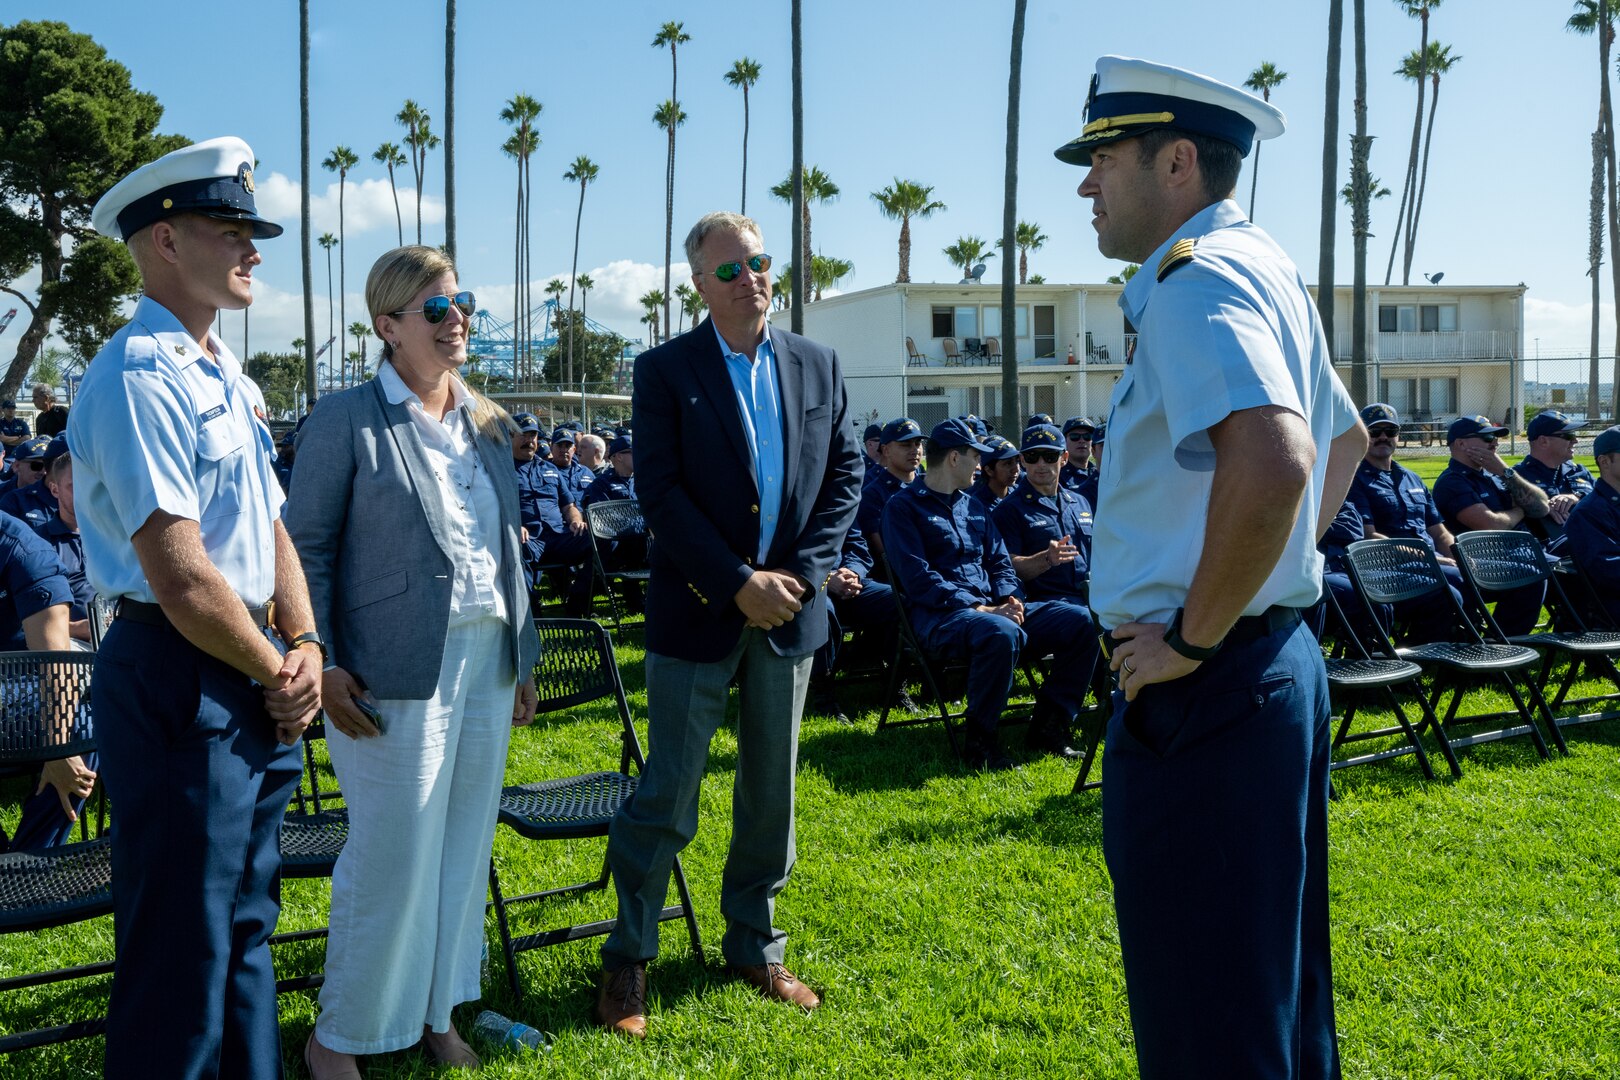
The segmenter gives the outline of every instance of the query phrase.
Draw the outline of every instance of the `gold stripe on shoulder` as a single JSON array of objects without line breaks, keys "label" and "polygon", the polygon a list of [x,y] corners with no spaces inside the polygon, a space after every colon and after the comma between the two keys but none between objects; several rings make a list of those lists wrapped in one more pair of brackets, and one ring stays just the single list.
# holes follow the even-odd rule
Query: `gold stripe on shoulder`
[{"label": "gold stripe on shoulder", "polygon": [[1156,280],[1161,282],[1172,272],[1180,266],[1192,261],[1197,240],[1189,237],[1181,239],[1174,244],[1162,259],[1157,269]]}]

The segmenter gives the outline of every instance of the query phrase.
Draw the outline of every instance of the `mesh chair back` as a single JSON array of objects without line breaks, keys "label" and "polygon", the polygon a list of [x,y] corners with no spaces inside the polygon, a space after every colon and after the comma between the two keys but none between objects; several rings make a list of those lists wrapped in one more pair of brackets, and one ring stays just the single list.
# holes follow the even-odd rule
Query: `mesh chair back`
[{"label": "mesh chair back", "polygon": [[0,764],[33,764],[83,754],[95,749],[90,703],[90,681],[95,657],[89,653],[73,651],[0,652]]},{"label": "mesh chair back", "polygon": [[1351,572],[1366,599],[1373,604],[1394,604],[1439,592],[1449,597],[1449,587],[1433,552],[1423,541],[1408,537],[1358,541],[1349,545],[1346,554]]},{"label": "mesh chair back", "polygon": [[606,630],[595,621],[537,619],[535,624],[540,640],[540,652],[534,671],[538,700],[537,713],[555,712],[604,698],[615,698],[621,709],[621,716],[628,717],[628,705],[619,676],[610,638]]},{"label": "mesh chair back", "polygon": [[634,499],[597,501],[585,509],[592,536],[599,540],[613,541],[627,534],[644,534],[646,530],[645,520],[640,509],[639,501]]},{"label": "mesh chair back", "polygon": [[1506,591],[1534,584],[1549,578],[1551,568],[1539,541],[1529,533],[1518,530],[1480,530],[1461,533],[1455,539],[1455,550],[1458,560],[1477,588],[1484,592]]}]

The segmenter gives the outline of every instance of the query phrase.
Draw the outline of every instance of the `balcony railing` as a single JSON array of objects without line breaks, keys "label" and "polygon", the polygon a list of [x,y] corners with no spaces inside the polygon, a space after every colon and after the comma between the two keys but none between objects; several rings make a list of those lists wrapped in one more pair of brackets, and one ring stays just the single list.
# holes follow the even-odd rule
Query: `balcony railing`
[{"label": "balcony railing", "polygon": [[[1432,362],[1499,359],[1508,360],[1516,357],[1519,337],[1515,331],[1474,330],[1449,332],[1404,332],[1371,334],[1368,341],[1369,357],[1386,363],[1415,361]],[[1335,333],[1335,361],[1346,361],[1352,357],[1352,331],[1338,329]]]}]

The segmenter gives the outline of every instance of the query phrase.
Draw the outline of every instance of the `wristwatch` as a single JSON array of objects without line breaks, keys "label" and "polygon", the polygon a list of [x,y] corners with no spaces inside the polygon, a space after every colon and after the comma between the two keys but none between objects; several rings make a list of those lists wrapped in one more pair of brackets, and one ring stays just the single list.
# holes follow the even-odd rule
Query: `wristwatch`
[{"label": "wristwatch", "polygon": [[1176,652],[1186,658],[1201,662],[1209,659],[1218,653],[1224,644],[1224,639],[1209,647],[1198,647],[1187,642],[1181,635],[1181,629],[1184,617],[1184,608],[1179,608],[1165,634],[1163,640]]},{"label": "wristwatch", "polygon": [[329,650],[317,631],[310,631],[297,636],[289,642],[289,649],[297,648],[304,644],[313,644],[319,651],[322,657],[323,665],[329,660]]}]

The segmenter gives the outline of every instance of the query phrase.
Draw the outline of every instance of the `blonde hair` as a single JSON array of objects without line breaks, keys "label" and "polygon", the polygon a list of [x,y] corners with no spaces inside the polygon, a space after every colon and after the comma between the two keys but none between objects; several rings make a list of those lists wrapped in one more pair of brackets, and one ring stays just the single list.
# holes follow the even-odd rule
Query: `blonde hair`
[{"label": "blonde hair", "polygon": [[[408,245],[387,251],[376,261],[368,274],[365,291],[366,303],[375,329],[382,338],[377,322],[379,318],[405,309],[419,292],[446,274],[456,275],[455,264],[443,250],[423,245]],[[510,442],[505,410],[469,386],[468,392],[473,402],[472,416],[475,425],[483,436],[504,444]],[[393,346],[383,338],[379,362],[393,359]]]}]

